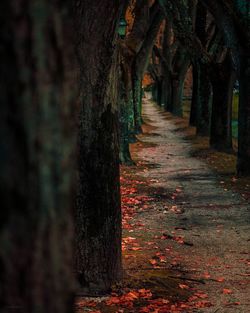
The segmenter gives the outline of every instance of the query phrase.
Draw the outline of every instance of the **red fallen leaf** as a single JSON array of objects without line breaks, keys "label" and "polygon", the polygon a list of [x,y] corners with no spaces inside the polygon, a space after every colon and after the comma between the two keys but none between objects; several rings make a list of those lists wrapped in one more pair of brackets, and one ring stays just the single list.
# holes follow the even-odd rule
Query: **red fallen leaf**
[{"label": "red fallen leaf", "polygon": [[211,278],[211,275],[210,274],[206,272],[205,274],[204,272],[204,278],[207,279]]},{"label": "red fallen leaf", "polygon": [[146,289],[140,289],[138,290],[139,294],[140,299],[141,298],[148,299],[152,297],[152,294],[150,290]]},{"label": "red fallen leaf", "polygon": [[180,209],[176,206],[172,206],[172,209],[171,207],[170,211],[175,213],[178,214],[182,214],[183,212],[184,211]]},{"label": "red fallen leaf", "polygon": [[137,299],[138,299],[139,296],[137,292],[131,291],[122,297],[124,299],[122,300],[129,301],[133,301]]},{"label": "red fallen leaf", "polygon": [[184,284],[179,284],[179,287],[182,289],[189,289],[189,286],[188,286]]},{"label": "red fallen leaf", "polygon": [[230,289],[224,288],[223,290],[223,294],[231,294],[232,292],[232,290]]},{"label": "red fallen leaf", "polygon": [[194,305],[196,308],[200,308],[211,307],[212,305],[212,303],[208,301],[204,300],[200,301],[199,301],[194,304]]},{"label": "red fallen leaf", "polygon": [[140,247],[133,247],[131,248],[130,249],[130,250],[137,251],[142,250],[142,248]]},{"label": "red fallen leaf", "polygon": [[162,255],[159,256],[160,262],[164,262],[165,264],[166,260],[166,256]]},{"label": "red fallen leaf", "polygon": [[177,242],[181,244],[185,244],[184,243],[183,237],[173,237],[173,239]]},{"label": "red fallen leaf", "polygon": [[218,282],[224,282],[225,280],[225,278],[224,277],[220,277],[215,280]]},{"label": "red fallen leaf", "polygon": [[111,305],[118,304],[121,302],[120,297],[116,296],[112,297],[110,297],[106,302],[107,305]]},{"label": "red fallen leaf", "polygon": [[204,299],[208,298],[208,295],[205,293],[201,292],[197,292],[193,295],[196,296],[199,298]]},{"label": "red fallen leaf", "polygon": [[153,259],[150,259],[149,261],[152,265],[156,265],[157,263],[157,261]]}]

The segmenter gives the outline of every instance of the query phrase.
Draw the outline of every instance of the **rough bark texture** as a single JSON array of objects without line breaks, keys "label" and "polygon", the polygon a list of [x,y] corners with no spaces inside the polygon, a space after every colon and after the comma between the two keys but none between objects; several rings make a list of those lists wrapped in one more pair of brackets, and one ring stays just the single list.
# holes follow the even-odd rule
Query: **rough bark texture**
[{"label": "rough bark texture", "polygon": [[197,100],[198,102],[196,108],[197,106],[196,115],[197,113],[196,122],[197,135],[207,136],[209,135],[210,127],[210,118],[211,112],[210,108],[211,92],[211,85],[209,77],[209,69],[207,64],[202,64],[202,63],[198,65],[198,79]]},{"label": "rough bark texture", "polygon": [[241,63],[240,80],[239,115],[239,129],[238,152],[238,160],[237,169],[239,175],[244,176],[250,175],[250,168],[249,163],[250,165],[250,63],[249,48],[247,53],[242,56]]},{"label": "rough bark texture", "polygon": [[193,64],[192,71],[193,80],[192,93],[192,97],[190,114],[189,123],[192,126],[196,126],[197,120],[197,115],[198,97],[199,79],[197,64]]},{"label": "rough bark texture", "polygon": [[232,117],[232,104],[233,88],[235,80],[235,74],[232,70],[231,61],[229,53],[223,63],[214,65],[214,69],[211,73],[211,79],[213,90],[212,115],[211,119],[211,123],[210,142],[211,146],[219,150],[230,151],[232,148],[232,129],[231,125]]},{"label": "rough bark texture", "polygon": [[183,90],[185,78],[188,68],[190,64],[189,58],[186,53],[181,47],[178,52],[177,52],[175,56],[174,67],[174,75],[172,79],[172,113],[177,116],[181,117],[183,113],[182,106],[182,100]]},{"label": "rough bark texture", "polygon": [[73,300],[72,249],[72,194],[73,160],[72,155],[75,145],[72,118],[73,109],[76,103],[75,81],[71,73],[75,70],[72,38],[73,30],[70,17],[69,1],[30,1],[26,0],[12,1],[3,0],[0,4],[0,32],[1,44],[0,55],[1,59],[0,72],[0,155],[1,159],[0,180],[1,209],[0,218],[0,312],[56,313],[71,312]]},{"label": "rough bark texture", "polygon": [[81,105],[79,143],[80,148],[79,155],[79,183],[76,218],[76,269],[78,278],[84,292],[91,293],[102,293],[108,291],[112,283],[120,279],[121,275],[121,215],[119,181],[119,151],[118,128],[117,81],[118,63],[114,41],[120,14],[123,9],[123,1],[110,2],[106,0],[101,3],[97,0],[86,0],[77,2],[76,10],[78,15],[77,20],[77,34],[79,39],[77,49],[81,72]]},{"label": "rough bark texture", "polygon": [[120,144],[119,155],[120,163],[123,164],[132,165],[133,163],[131,158],[129,146],[130,140],[130,136],[134,128],[133,124],[134,120],[134,113],[133,100],[131,88],[126,84],[131,84],[130,80],[128,76],[129,72],[127,68],[127,64],[124,58],[122,62],[122,53],[120,53],[119,70],[120,68],[119,75],[119,87],[118,85],[119,91],[119,110],[120,140]]},{"label": "rough bark texture", "polygon": [[[209,135],[210,125],[210,110],[211,88],[211,84],[209,78],[209,65],[201,58],[197,58],[196,64],[194,70],[196,72],[194,76],[195,76],[194,92],[193,92],[195,104],[194,105],[196,108],[196,124],[197,134],[205,136]],[[207,25],[207,11],[200,1],[199,1],[197,5],[197,9],[195,23],[195,31],[197,36],[201,42],[204,48],[206,47],[209,36],[206,31]]]}]

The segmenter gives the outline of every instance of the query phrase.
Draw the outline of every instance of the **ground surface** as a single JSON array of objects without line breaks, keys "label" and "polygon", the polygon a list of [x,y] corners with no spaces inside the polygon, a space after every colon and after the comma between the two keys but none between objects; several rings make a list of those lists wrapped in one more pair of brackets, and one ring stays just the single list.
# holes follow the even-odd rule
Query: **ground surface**
[{"label": "ground surface", "polygon": [[[144,100],[144,108],[143,117],[145,122],[144,133],[139,136],[139,142],[133,145],[132,154],[137,166],[123,167],[121,180],[122,186],[123,220],[123,245],[125,274],[123,286],[116,286],[113,296],[107,298],[89,299],[78,299],[77,312],[125,312],[147,312],[158,313],[179,312],[246,313],[250,312],[250,258],[249,254],[250,238],[250,216],[248,199],[233,191],[221,179],[201,158],[197,159],[194,143],[191,143],[181,121],[164,112],[149,100]],[[237,180],[234,176],[231,180]]]}]

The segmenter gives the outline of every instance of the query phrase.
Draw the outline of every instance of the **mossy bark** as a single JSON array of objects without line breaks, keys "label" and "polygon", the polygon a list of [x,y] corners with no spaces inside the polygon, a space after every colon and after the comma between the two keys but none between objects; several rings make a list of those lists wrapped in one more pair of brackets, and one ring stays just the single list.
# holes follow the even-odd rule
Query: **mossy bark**
[{"label": "mossy bark", "polygon": [[135,116],[135,132],[140,133],[141,131],[142,119],[141,115],[142,111],[142,82],[143,76],[148,65],[150,57],[156,37],[163,19],[163,14],[159,9],[152,20],[150,27],[145,35],[145,39],[143,42],[141,47],[136,56],[133,64],[132,65],[132,71],[133,93],[133,97]]},{"label": "mossy bark", "polygon": [[77,1],[77,34],[79,39],[77,49],[78,57],[81,68],[81,81],[80,96],[81,102],[79,144],[79,180],[76,215],[76,273],[84,294],[101,294],[110,290],[112,284],[118,281],[121,277],[122,272],[121,259],[121,216],[119,170],[119,122],[118,99],[118,60],[115,45],[115,37],[120,15],[123,9],[124,1],[112,2],[106,0],[101,3],[97,0]]},{"label": "mossy bark", "polygon": [[142,123],[142,115],[141,117],[142,111],[142,79],[140,74],[139,78],[137,75],[135,75],[133,81],[133,99],[134,111],[135,129],[134,128],[135,134],[138,134],[142,132],[142,127],[141,129]]},{"label": "mossy bark", "polygon": [[73,216],[72,215],[73,199],[72,195],[74,174],[74,154],[75,147],[73,111],[76,106],[76,83],[73,73],[76,69],[74,61],[73,29],[71,21],[72,16],[68,1],[30,1],[4,1],[0,3],[1,40],[0,91],[0,155],[1,159],[0,166],[0,195],[1,200],[0,221],[0,308],[1,312],[47,313],[58,312],[65,313],[72,312],[74,280],[72,273]]}]

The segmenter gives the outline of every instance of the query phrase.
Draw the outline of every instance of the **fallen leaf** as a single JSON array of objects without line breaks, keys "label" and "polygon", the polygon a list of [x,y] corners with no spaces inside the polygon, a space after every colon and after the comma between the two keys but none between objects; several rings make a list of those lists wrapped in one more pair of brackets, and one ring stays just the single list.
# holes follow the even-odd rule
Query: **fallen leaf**
[{"label": "fallen leaf", "polygon": [[224,282],[225,280],[225,278],[224,277],[220,277],[215,280],[218,282]]}]

